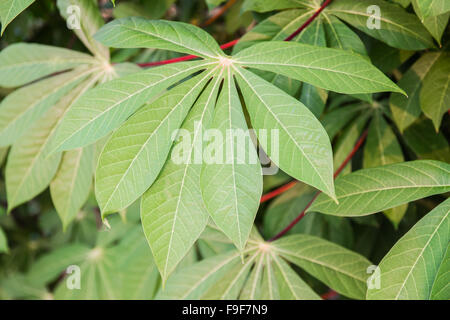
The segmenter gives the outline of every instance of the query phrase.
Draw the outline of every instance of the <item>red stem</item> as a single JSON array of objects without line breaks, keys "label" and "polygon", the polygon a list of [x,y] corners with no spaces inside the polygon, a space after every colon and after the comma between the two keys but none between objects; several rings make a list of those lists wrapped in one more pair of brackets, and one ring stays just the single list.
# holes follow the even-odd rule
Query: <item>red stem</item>
[{"label": "red stem", "polygon": [[[278,239],[288,232],[290,230],[304,217],[307,210],[317,198],[322,191],[318,191],[310,201],[296,218],[292,221],[281,231],[273,237],[267,241],[273,241]],[[354,155],[359,149],[365,140],[369,131],[366,129],[362,134],[356,143],[354,147],[337,170],[336,170],[334,174],[334,178],[336,178],[342,170],[343,170],[353,157]],[[281,189],[280,187],[276,190]]]},{"label": "red stem", "polygon": [[316,12],[300,27],[293,33],[286,38],[285,41],[289,41],[291,40],[299,34],[311,23],[315,20],[315,19],[325,8],[327,6],[331,3],[332,0],[326,0]]},{"label": "red stem", "polygon": [[[293,33],[284,40],[289,41],[293,39],[293,38],[304,30],[325,8],[327,6],[331,3],[332,0],[326,0],[316,12],[303,24]],[[198,57],[194,55],[189,55],[176,58],[161,61],[144,63],[137,64],[141,67],[150,67],[157,66],[174,63],[178,62],[191,60]],[[240,40],[239,38],[224,44],[219,47],[224,50],[228,48],[232,47]]]}]

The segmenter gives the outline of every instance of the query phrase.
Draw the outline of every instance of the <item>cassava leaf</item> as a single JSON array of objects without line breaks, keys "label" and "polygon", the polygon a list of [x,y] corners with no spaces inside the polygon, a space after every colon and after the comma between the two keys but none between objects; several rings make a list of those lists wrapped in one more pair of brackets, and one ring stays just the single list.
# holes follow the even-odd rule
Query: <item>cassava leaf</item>
[{"label": "cassava leaf", "polygon": [[217,145],[223,150],[222,154],[211,155],[211,159],[205,159],[201,175],[201,191],[207,210],[217,226],[232,240],[239,250],[243,250],[253,225],[262,192],[262,177],[261,168],[256,151],[250,137],[230,68],[227,68],[223,88],[218,100],[211,129],[215,129],[225,141],[218,141],[218,135],[209,137],[210,143],[206,148]]},{"label": "cassava leaf", "polygon": [[[349,0],[334,1],[327,9],[327,12],[336,16],[353,26],[373,37],[388,44],[393,47],[408,50],[419,50],[431,47],[434,45],[431,37],[418,18],[413,14],[408,13],[402,8],[396,5],[380,0],[361,0],[357,1]],[[373,5],[380,7],[380,16],[372,16],[366,10]],[[380,28],[368,27],[368,19],[374,19],[380,23]]]},{"label": "cassava leaf", "polygon": [[338,292],[348,297],[358,299],[364,299],[366,291],[367,268],[372,264],[366,258],[356,253],[320,238],[304,234],[298,234],[281,238],[272,243],[275,252],[284,258],[300,267]]},{"label": "cassava leaf", "polygon": [[116,79],[98,86],[87,92],[68,112],[62,121],[58,129],[53,151],[67,150],[88,145],[103,137],[115,129],[139,108],[144,104],[153,100],[167,88],[197,71],[204,69],[208,63],[198,61],[173,64],[143,71]]},{"label": "cassava leaf", "polygon": [[336,196],[339,201],[338,205],[330,198],[325,195],[321,194],[307,211],[316,211],[327,214],[342,216],[361,216],[385,210],[406,203],[435,194],[444,193],[450,190],[450,165],[442,162],[429,160],[418,160],[381,166],[376,168],[372,168],[359,170],[347,175],[339,177],[336,181]]},{"label": "cassava leaf", "polygon": [[2,3],[0,3],[0,14],[1,30],[0,37],[4,32],[9,23],[24,10],[36,0],[2,0]]},{"label": "cassava leaf", "polygon": [[148,20],[144,18],[136,17],[113,20],[105,26],[95,35],[95,39],[108,46],[119,48],[149,48],[170,50],[195,55],[206,58],[218,58],[224,55],[219,46],[212,36],[205,31],[192,25],[181,22],[162,20]]},{"label": "cassava leaf", "polygon": [[418,118],[421,113],[420,96],[421,89],[423,85],[423,79],[433,65],[439,57],[441,53],[426,53],[417,61],[414,64],[403,76],[398,83],[399,86],[404,89],[408,96],[408,97],[395,93],[391,95],[389,103],[392,112],[393,118],[399,129],[402,132]]},{"label": "cassava leaf", "polygon": [[10,45],[0,52],[0,87],[18,87],[53,73],[63,71],[81,65],[97,63],[94,58],[86,54],[62,48],[38,44],[26,43],[19,43]]},{"label": "cassava leaf", "polygon": [[245,0],[245,1],[241,10],[245,11],[266,12],[275,10],[279,10],[291,8],[296,8],[305,6],[306,7],[315,7],[319,4],[317,0],[279,0],[275,1],[269,0]]},{"label": "cassava leaf", "polygon": [[94,146],[92,145],[84,148],[80,148],[68,151],[63,154],[60,166],[55,176],[50,184],[50,191],[53,202],[63,224],[64,230],[76,216],[78,212],[86,201],[90,192],[94,167]]},{"label": "cassava leaf", "polygon": [[264,128],[268,132],[277,131],[279,135],[279,141],[268,141],[262,146],[273,162],[284,171],[295,178],[313,186],[323,191],[333,197],[334,193],[331,146],[325,131],[313,114],[301,103],[247,70],[239,68],[235,70],[238,82],[242,92],[251,121],[257,135],[261,133]]},{"label": "cassava leaf", "polygon": [[422,87],[420,93],[420,99],[421,107],[426,116],[427,116],[433,121],[436,131],[439,131],[440,124],[444,113],[448,111],[450,104],[450,53],[445,52],[438,58],[424,78]]},{"label": "cassava leaf", "polygon": [[8,95],[0,104],[0,111],[2,115],[0,118],[0,146],[6,146],[11,144],[24,134],[35,121],[44,115],[44,113],[66,94],[90,74],[94,71],[90,69],[81,68],[68,73],[64,73],[19,89]]},{"label": "cassava leaf", "polygon": [[103,215],[123,209],[140,197],[155,180],[164,164],[172,144],[170,135],[180,127],[188,112],[206,83],[213,76],[213,71],[207,71],[179,85],[154,102],[146,106],[126,121],[111,137],[106,144],[99,158],[96,173],[95,193]]},{"label": "cassava leaf", "polygon": [[142,196],[141,207],[141,218],[144,231],[162,277],[164,281],[191,248],[206,226],[208,219],[208,213],[203,203],[200,191],[200,176],[202,164],[197,162],[196,156],[197,149],[202,140],[204,130],[209,127],[214,111],[214,105],[216,101],[221,78],[216,76],[200,96],[181,127],[180,141],[174,145],[166,163],[155,182]]},{"label": "cassava leaf", "polygon": [[[443,279],[436,279],[440,272],[439,269],[442,263],[446,263],[444,260],[449,246],[450,236],[450,221],[449,217],[450,209],[450,199],[447,199],[424,217],[405,234],[392,248],[382,260],[379,265],[380,271],[380,288],[374,288],[367,291],[367,299],[388,299],[392,300],[405,299],[430,299],[434,283]],[[448,286],[448,275],[446,283]],[[446,295],[448,299],[448,290]]]},{"label": "cassava leaf", "polygon": [[346,94],[379,92],[383,91],[404,92],[399,88],[380,71],[359,55],[343,50],[319,47],[304,44],[289,42],[271,41],[257,44],[238,53],[233,58],[238,63],[254,68],[274,72],[302,81],[312,84],[325,89]]}]

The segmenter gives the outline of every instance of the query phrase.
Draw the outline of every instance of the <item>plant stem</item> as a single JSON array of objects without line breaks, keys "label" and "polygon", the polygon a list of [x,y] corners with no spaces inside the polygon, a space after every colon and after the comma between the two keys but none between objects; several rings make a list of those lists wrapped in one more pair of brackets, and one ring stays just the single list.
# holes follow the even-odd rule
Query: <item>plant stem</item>
[{"label": "plant stem", "polygon": [[[267,241],[273,241],[278,239],[288,232],[290,230],[304,217],[307,210],[317,198],[322,191],[318,191],[297,217],[293,220],[281,231],[273,237]],[[334,178],[336,178],[342,170],[343,170],[353,157],[355,153],[359,150],[366,138],[368,133],[367,128],[362,134],[356,143],[354,147],[337,170],[336,170],[334,174]]]},{"label": "plant stem", "polygon": [[221,7],[216,13],[201,25],[203,27],[205,27],[211,24],[215,21],[227,11],[236,1],[237,0],[229,0],[226,4]]}]

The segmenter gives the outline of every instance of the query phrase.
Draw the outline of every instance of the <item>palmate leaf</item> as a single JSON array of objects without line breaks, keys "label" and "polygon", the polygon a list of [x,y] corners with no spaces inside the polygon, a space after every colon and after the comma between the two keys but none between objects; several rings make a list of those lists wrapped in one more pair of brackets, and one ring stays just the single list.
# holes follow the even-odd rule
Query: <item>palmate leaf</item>
[{"label": "palmate leaf", "polygon": [[237,62],[249,67],[278,73],[299,80],[304,81],[325,89],[347,94],[389,91],[405,93],[393,83],[380,71],[359,55],[342,50],[318,47],[298,43],[271,41],[265,43],[257,44],[240,52],[234,56]]},{"label": "palmate leaf", "polygon": [[[213,159],[204,162],[201,177],[201,186],[202,196],[210,215],[215,223],[233,242],[240,251],[244,248],[252,227],[262,192],[262,175],[261,168],[256,151],[247,130],[247,126],[230,68],[227,67],[223,88],[217,102],[213,122],[210,128],[220,133],[224,140],[223,146],[224,154],[218,159]],[[213,146],[218,142],[214,140],[210,142]]]},{"label": "palmate leaf", "polygon": [[179,22],[160,20],[149,20],[137,17],[131,17],[115,20],[104,27],[95,35],[95,39],[108,46],[120,48],[149,48],[162,49],[185,53],[192,54],[205,58],[217,58],[224,55],[219,46],[212,36],[203,30],[190,24]]},{"label": "palmate leaf", "polygon": [[[279,146],[267,140],[267,146],[263,146],[270,158],[284,171],[297,179],[314,186],[333,197],[334,193],[332,170],[329,164],[332,158],[331,145],[323,128],[313,114],[297,100],[285,94],[280,90],[245,69],[235,69],[237,73],[237,79],[243,94],[253,127],[258,135],[263,130],[279,130]],[[275,160],[277,149],[279,153],[279,160]]]},{"label": "palmate leaf", "polygon": [[322,193],[308,210],[334,215],[343,216],[361,216],[370,214],[385,210],[412,201],[432,195],[448,192],[450,189],[450,165],[442,162],[429,160],[417,160],[387,165],[379,167],[359,170],[347,175],[339,177],[336,181],[336,196],[339,201],[339,205]]},{"label": "palmate leaf", "polygon": [[0,119],[0,146],[7,146],[14,142],[27,131],[32,123],[41,117],[52,106],[85,78],[94,71],[90,68],[81,67],[70,72],[61,74],[32,84],[17,90],[8,95],[0,104],[0,111],[3,115]]},{"label": "palmate leaf", "polygon": [[91,190],[92,176],[94,169],[94,145],[88,147],[71,150],[63,153],[60,166],[55,176],[50,184],[50,191],[53,203],[62,221],[65,230],[86,201]]},{"label": "palmate leaf", "polygon": [[6,169],[6,181],[8,205],[8,212],[20,204],[31,199],[45,189],[48,185],[57,171],[61,158],[61,152],[48,156],[48,147],[55,131],[55,127],[66,109],[90,87],[94,84],[98,76],[94,76],[84,81],[81,85],[67,95],[54,106],[47,111],[42,120],[34,124],[29,132],[23,136],[13,145],[9,154]]},{"label": "palmate leaf", "polygon": [[93,64],[97,62],[92,56],[79,52],[62,48],[38,44],[19,43],[10,45],[0,52],[0,87],[16,87],[21,86],[53,73],[71,69],[80,65]]},{"label": "palmate leaf", "polygon": [[53,147],[53,151],[67,150],[88,145],[103,137],[115,129],[144,104],[152,100],[160,94],[167,88],[194,73],[207,67],[212,63],[198,62],[187,62],[164,66],[139,72],[134,74],[122,77],[100,85],[87,92],[69,111],[62,121],[58,129],[57,138]]},{"label": "palmate leaf", "polygon": [[401,133],[418,118],[421,113],[420,93],[423,86],[423,80],[424,78],[441,54],[432,52],[434,53],[425,53],[403,76],[398,83],[399,86],[404,89],[408,96],[408,97],[395,93],[391,94],[389,103],[392,112],[393,118]]},{"label": "palmate leaf", "polygon": [[440,124],[444,113],[448,111],[450,104],[450,53],[445,52],[441,54],[424,78],[420,94],[421,107],[424,113],[433,121],[436,131],[439,131]]},{"label": "palmate leaf", "polygon": [[188,252],[207,224],[208,216],[200,191],[200,175],[202,164],[195,161],[197,148],[202,139],[204,130],[209,127],[214,111],[214,105],[216,100],[221,78],[217,77],[208,86],[195,104],[181,127],[190,136],[182,135],[179,142],[174,145],[166,163],[154,184],[142,195],[141,210],[141,216],[143,228],[164,282],[168,275]]},{"label": "palmate leaf", "polygon": [[448,265],[448,256],[446,257],[450,240],[450,199],[447,199],[424,217],[409,231],[400,239],[382,260],[379,266],[380,270],[380,289],[374,288],[367,291],[367,299],[413,299],[418,300],[434,298],[441,298],[446,299],[450,298],[449,291],[444,291],[449,282],[448,270],[440,270],[442,266]]},{"label": "palmate leaf", "polygon": [[250,237],[246,248],[241,252],[235,250],[205,259],[186,268],[181,269],[174,273],[168,280],[165,287],[160,289],[156,299],[273,299],[292,300],[308,300],[321,298],[298,275],[289,265],[287,261],[294,263],[335,290],[350,297],[361,298],[365,297],[367,275],[366,270],[370,263],[367,259],[342,247],[316,237],[305,235],[299,235],[289,236],[271,243],[264,242],[259,235],[254,232]]},{"label": "palmate leaf", "polygon": [[96,179],[95,190],[97,199],[103,215],[117,211],[128,206],[144,193],[155,180],[163,166],[172,145],[171,134],[180,127],[189,110],[206,83],[213,75],[214,70],[199,75],[181,84],[153,103],[146,106],[124,123],[109,139],[100,156],[96,172]]},{"label": "palmate leaf", "polygon": [[273,243],[274,252],[291,262],[297,265],[338,292],[348,297],[358,299],[364,299],[366,292],[367,268],[371,265],[370,261],[356,253],[320,238],[304,234],[298,234],[279,239]]},{"label": "palmate leaf", "polygon": [[[332,3],[325,11],[334,15],[369,35],[386,43],[393,47],[408,50],[419,50],[431,47],[433,46],[432,38],[416,16],[408,13],[402,8],[396,5],[380,0],[361,0],[357,1],[349,0],[339,0]],[[374,28],[369,28],[367,25],[368,19],[372,16],[367,12],[367,8],[372,5],[377,5],[380,9],[380,29]]]},{"label": "palmate leaf", "polygon": [[3,34],[8,24],[25,9],[32,4],[36,0],[2,0],[2,3],[0,5],[0,13],[1,31],[0,36]]}]

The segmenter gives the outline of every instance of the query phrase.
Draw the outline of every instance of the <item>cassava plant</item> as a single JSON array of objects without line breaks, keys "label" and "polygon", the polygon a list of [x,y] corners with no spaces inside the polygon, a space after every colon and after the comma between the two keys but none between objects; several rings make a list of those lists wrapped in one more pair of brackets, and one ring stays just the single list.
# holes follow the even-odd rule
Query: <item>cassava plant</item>
[{"label": "cassava plant", "polygon": [[[0,190],[4,214],[0,216],[0,299],[195,299],[302,300],[335,298],[366,299],[450,299],[450,199],[450,150],[449,143],[450,72],[449,33],[450,2],[443,0],[284,0],[192,1],[184,0],[132,1],[56,0],[4,0],[0,6],[1,37],[0,70],[0,164],[4,162]],[[27,14],[30,20],[42,19],[44,26],[26,26],[20,17]]]}]

